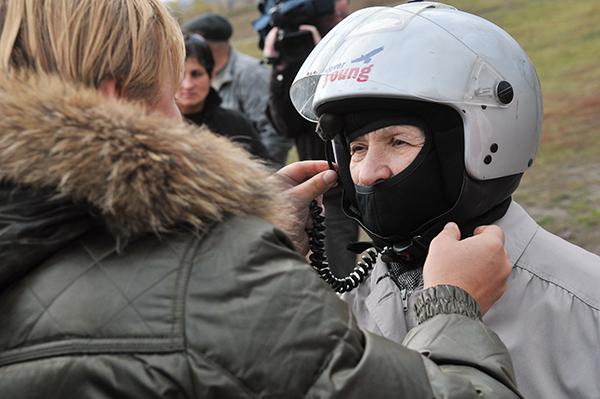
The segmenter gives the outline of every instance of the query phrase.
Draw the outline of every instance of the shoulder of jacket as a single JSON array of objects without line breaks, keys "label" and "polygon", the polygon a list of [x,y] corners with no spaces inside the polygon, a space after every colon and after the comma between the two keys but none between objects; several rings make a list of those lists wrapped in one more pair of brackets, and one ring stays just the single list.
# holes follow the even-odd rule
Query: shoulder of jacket
[{"label": "shoulder of jacket", "polygon": [[26,186],[49,191],[56,191],[58,195],[89,203],[98,208],[112,233],[120,240],[151,232],[167,231],[176,224],[188,223],[201,228],[207,221],[221,220],[228,215],[257,215],[268,219],[273,212],[273,195],[276,189],[267,177],[272,173],[267,167],[254,161],[245,150],[205,128],[171,120],[158,112],[149,112],[142,104],[116,99],[107,99],[96,90],[69,84],[56,77],[37,76],[20,79],[3,77],[0,81],[0,178],[19,186]]},{"label": "shoulder of jacket", "polygon": [[[522,270],[530,276],[548,283],[555,289],[565,291],[588,305],[600,310],[600,292],[597,288],[600,284],[600,257],[545,230],[532,219],[523,208],[513,202],[506,216],[499,221],[498,225],[503,229],[506,239],[506,247],[514,267]],[[548,295],[547,291],[542,295]]]}]

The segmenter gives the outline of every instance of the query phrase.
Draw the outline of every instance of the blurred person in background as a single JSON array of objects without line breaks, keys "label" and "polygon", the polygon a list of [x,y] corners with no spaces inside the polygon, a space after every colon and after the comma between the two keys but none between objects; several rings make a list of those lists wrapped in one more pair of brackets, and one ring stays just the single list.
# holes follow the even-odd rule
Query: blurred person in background
[{"label": "blurred person in background", "polygon": [[215,60],[213,79],[211,84],[217,91],[222,100],[221,107],[237,110],[246,115],[253,123],[263,144],[274,161],[274,166],[278,168],[286,164],[289,151],[293,145],[292,141],[278,135],[265,114],[268,97],[268,88],[269,70],[256,58],[236,50],[229,41],[233,33],[233,28],[229,20],[223,15],[211,12],[196,16],[181,25],[182,30],[203,36],[211,49]]},{"label": "blurred person in background", "polygon": [[273,161],[260,140],[252,124],[246,116],[235,110],[220,107],[221,101],[219,95],[211,85],[214,64],[214,60],[210,48],[202,37],[196,34],[184,34],[186,52],[185,69],[183,80],[176,93],[176,104],[185,118],[198,125],[205,124],[213,132],[229,138],[233,141],[241,144],[252,154],[266,161]]}]

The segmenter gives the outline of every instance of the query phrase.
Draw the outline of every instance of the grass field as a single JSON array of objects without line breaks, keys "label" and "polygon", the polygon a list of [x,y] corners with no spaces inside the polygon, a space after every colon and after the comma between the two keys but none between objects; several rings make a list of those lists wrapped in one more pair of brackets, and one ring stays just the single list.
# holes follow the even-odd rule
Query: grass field
[{"label": "grass field", "polygon": [[[537,69],[542,86],[544,101],[544,125],[540,149],[533,169],[526,174],[514,197],[545,229],[600,255],[600,22],[600,0],[564,1],[560,0],[449,0],[445,3],[483,17],[499,25],[513,36],[527,52]],[[254,4],[226,12],[235,26],[233,41],[238,49],[261,58],[257,45],[257,37],[250,24],[258,14]],[[351,9],[355,10],[366,6],[399,4],[364,0],[351,0]]]}]

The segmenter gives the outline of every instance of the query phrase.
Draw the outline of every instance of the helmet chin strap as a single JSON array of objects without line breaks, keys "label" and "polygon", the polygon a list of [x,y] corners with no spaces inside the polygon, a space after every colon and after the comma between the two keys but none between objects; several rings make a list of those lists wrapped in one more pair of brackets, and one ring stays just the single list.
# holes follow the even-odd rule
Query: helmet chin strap
[{"label": "helmet chin strap", "polygon": [[[333,149],[332,140],[327,140],[324,142],[325,148],[326,159],[327,161],[330,169],[333,170],[337,172],[337,168],[334,165],[334,159],[335,161]],[[342,181],[338,177],[338,183],[341,187],[342,185]]]},{"label": "helmet chin strap", "polygon": [[[448,212],[446,217],[442,217],[439,221],[431,226],[421,233],[416,233],[410,238],[406,239],[398,236],[388,237],[382,237],[371,231],[363,222],[357,213],[353,211],[352,206],[345,200],[343,204],[343,209],[346,215],[359,223],[372,240],[372,243],[352,243],[347,248],[353,252],[362,253],[367,247],[374,246],[381,255],[384,262],[411,262],[427,255],[430,243],[443,229],[443,228],[452,218],[452,209]],[[478,226],[490,224],[503,217],[511,203],[513,198],[509,197],[480,216],[464,221],[458,221],[462,239],[472,236],[474,231]]]},{"label": "helmet chin strap", "polygon": [[391,261],[402,262],[410,261],[421,258],[427,254],[429,246],[430,240],[426,240],[422,235],[416,235],[412,238],[406,239],[397,236],[393,237],[382,237],[371,231],[363,222],[359,216],[345,200],[342,207],[345,214],[352,219],[356,221],[372,240],[372,242],[364,242],[352,243],[348,245],[348,249],[356,253],[361,253],[367,248],[374,246],[378,252],[382,255],[382,259],[387,262]]}]

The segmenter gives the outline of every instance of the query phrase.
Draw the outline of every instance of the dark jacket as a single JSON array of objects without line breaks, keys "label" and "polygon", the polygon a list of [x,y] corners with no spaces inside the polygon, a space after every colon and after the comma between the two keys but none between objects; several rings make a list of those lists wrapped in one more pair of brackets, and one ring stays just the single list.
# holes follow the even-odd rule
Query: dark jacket
[{"label": "dark jacket", "polygon": [[256,156],[269,162],[275,162],[261,141],[250,120],[242,113],[232,109],[228,109],[221,107],[221,99],[216,91],[211,87],[208,95],[205,100],[204,109],[197,113],[184,115],[185,118],[198,125],[205,124],[213,132],[223,136],[227,137],[234,142],[242,144],[247,151]]},{"label": "dark jacket", "polygon": [[239,148],[205,130],[166,120],[162,115],[149,115],[137,105],[106,99],[95,91],[66,86],[59,80],[4,81],[0,77],[0,173],[3,183],[0,199],[0,398],[262,398],[445,397],[449,398],[516,397],[511,362],[501,341],[479,321],[459,314],[436,314],[443,299],[466,311],[478,308],[454,292],[430,293],[427,312],[432,318],[412,330],[405,344],[414,351],[358,329],[354,316],[295,250],[290,240],[266,220],[275,209],[266,170]]},{"label": "dark jacket", "polygon": [[284,69],[278,70],[274,67],[271,73],[271,77],[269,87],[269,99],[267,105],[267,116],[279,134],[295,139],[299,160],[326,160],[325,146],[324,142],[315,132],[316,124],[305,119],[297,112],[292,103],[290,98],[289,91],[292,83],[302,64],[296,63],[288,66]]},{"label": "dark jacket", "polygon": [[[295,63],[290,65],[284,69],[279,71],[274,67],[271,73],[269,89],[269,100],[267,104],[267,115],[270,121],[280,135],[294,139],[299,160],[327,160],[325,143],[316,133],[316,124],[305,119],[297,112],[292,103],[290,98],[289,91],[294,79],[302,64]],[[328,191],[325,196],[331,198],[335,198],[335,205],[341,202],[342,186],[336,186]]]}]

